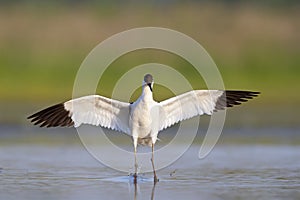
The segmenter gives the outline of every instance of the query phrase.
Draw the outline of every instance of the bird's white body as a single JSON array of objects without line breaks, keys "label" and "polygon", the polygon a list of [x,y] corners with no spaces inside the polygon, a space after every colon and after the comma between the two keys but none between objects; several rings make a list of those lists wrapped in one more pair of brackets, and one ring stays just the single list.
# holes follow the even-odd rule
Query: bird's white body
[{"label": "bird's white body", "polygon": [[130,110],[129,125],[134,143],[134,146],[137,146],[137,144],[148,145],[150,146],[156,142],[158,133],[158,127],[157,123],[154,122],[160,119],[158,113],[155,113],[155,109],[159,106],[158,103],[153,100],[152,92],[149,87],[144,86],[142,89],[142,94],[138,99],[137,101],[130,105]]}]

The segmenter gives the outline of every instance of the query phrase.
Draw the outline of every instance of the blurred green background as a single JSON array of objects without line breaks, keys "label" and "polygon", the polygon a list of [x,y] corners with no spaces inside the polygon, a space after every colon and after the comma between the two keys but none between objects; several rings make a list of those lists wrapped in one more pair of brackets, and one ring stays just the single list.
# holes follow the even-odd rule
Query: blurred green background
[{"label": "blurred green background", "polygon": [[[223,77],[226,89],[242,89],[260,91],[262,95],[241,108],[234,109],[229,112],[228,124],[238,124],[242,126],[285,127],[299,127],[299,121],[300,83],[299,79],[300,71],[300,4],[296,1],[266,1],[219,0],[215,1],[113,1],[27,1],[23,0],[7,1],[0,0],[0,124],[28,124],[26,116],[46,106],[66,100],[72,97],[72,88],[76,73],[87,54],[99,43],[112,35],[135,27],[154,26],[169,28],[182,32],[198,41],[209,53],[216,63]],[[150,62],[157,62],[170,65],[189,77],[195,88],[203,88],[198,76],[194,76],[189,64],[175,56],[164,52],[150,50],[134,52],[126,55],[115,61],[106,73],[106,77],[102,80],[105,87],[99,88],[99,93],[106,96],[111,96],[112,86],[125,71],[139,64]],[[159,100],[169,97],[163,90],[158,88],[156,94]],[[123,70],[119,70],[121,65]]]}]

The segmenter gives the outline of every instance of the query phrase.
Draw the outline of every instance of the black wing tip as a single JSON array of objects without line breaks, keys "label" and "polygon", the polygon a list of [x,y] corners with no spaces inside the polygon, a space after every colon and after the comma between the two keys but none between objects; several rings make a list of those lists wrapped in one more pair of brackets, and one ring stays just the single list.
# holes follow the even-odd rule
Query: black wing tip
[{"label": "black wing tip", "polygon": [[231,90],[225,90],[223,94],[218,98],[214,111],[223,110],[227,107],[233,107],[233,106],[242,104],[243,102],[247,102],[247,101],[256,97],[260,94],[261,94],[260,92],[252,91]]},{"label": "black wing tip", "polygon": [[224,91],[227,95],[228,93],[231,94],[229,93],[236,94],[242,94],[247,95],[245,94],[252,95],[256,95],[256,96],[262,93],[260,92],[254,91],[240,90],[226,90]]},{"label": "black wing tip", "polygon": [[59,127],[57,126],[65,127],[69,127],[74,125],[74,123],[71,118],[70,115],[70,111],[66,110],[63,103],[61,103],[49,107],[31,115],[26,118],[31,121],[34,125],[37,125],[41,127],[47,127],[45,128],[54,127]]}]

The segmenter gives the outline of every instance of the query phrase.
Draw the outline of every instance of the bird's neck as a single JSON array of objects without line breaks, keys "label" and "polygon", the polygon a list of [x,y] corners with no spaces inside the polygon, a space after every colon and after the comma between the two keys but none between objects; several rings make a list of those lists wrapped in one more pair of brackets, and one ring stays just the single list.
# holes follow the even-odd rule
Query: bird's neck
[{"label": "bird's neck", "polygon": [[142,90],[142,94],[141,96],[143,100],[148,101],[153,101],[153,94],[149,87],[147,86],[143,86]]}]

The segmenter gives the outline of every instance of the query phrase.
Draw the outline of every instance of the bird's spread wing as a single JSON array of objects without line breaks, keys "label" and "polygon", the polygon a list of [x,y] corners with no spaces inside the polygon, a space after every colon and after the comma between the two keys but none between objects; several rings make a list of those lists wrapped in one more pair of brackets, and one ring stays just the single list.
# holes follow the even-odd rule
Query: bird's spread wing
[{"label": "bird's spread wing", "polygon": [[39,125],[42,127],[73,126],[77,127],[83,124],[89,124],[103,127],[108,128],[130,134],[129,125],[128,126],[129,108],[130,104],[107,98],[102,96],[96,95],[91,95],[71,100],[64,103],[58,104],[45,109],[28,117],[35,125]]},{"label": "bird's spread wing", "polygon": [[243,91],[233,91],[211,90],[194,90],[166,100],[159,103],[161,108],[160,111],[160,122],[159,129],[160,131],[169,127],[181,121],[191,118],[195,116],[206,114],[211,115],[214,111],[226,109],[224,108],[229,107],[243,103],[241,102],[245,102],[249,99],[251,99],[259,94],[259,92]]}]

